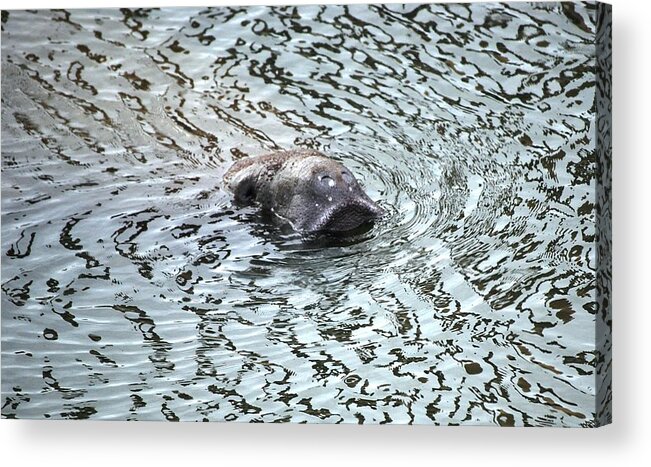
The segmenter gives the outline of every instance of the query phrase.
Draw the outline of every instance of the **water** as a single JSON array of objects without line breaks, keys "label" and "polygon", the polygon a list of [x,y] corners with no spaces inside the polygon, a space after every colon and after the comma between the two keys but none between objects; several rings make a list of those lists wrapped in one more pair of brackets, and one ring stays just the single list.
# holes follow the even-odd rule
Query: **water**
[{"label": "water", "polygon": [[[259,7],[204,9],[3,11],[2,15],[2,416],[12,418],[465,424],[557,426],[595,426],[595,391],[595,145],[595,4],[509,4]],[[317,148],[346,164],[389,215],[368,231],[346,239],[305,239],[267,223],[253,208],[237,209],[219,182],[226,169],[237,159],[291,146]]]}]

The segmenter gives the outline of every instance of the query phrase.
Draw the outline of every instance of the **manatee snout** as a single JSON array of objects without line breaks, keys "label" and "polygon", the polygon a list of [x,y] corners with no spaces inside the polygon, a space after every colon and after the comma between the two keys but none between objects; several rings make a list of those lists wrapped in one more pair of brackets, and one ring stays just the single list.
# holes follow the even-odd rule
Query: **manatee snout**
[{"label": "manatee snout", "polygon": [[304,232],[343,232],[355,229],[384,215],[385,211],[365,193],[352,173],[342,164],[315,150],[294,150],[290,151],[278,151],[267,155],[249,158],[239,161],[232,166],[224,176],[225,185],[233,194],[237,203],[246,205],[257,204],[264,210],[273,214],[278,221],[289,224],[294,230]]},{"label": "manatee snout", "polygon": [[381,207],[371,200],[364,194],[364,198],[360,197],[345,199],[329,208],[324,211],[307,231],[321,231],[342,232],[355,229],[361,225],[368,223],[384,215],[385,211]]}]

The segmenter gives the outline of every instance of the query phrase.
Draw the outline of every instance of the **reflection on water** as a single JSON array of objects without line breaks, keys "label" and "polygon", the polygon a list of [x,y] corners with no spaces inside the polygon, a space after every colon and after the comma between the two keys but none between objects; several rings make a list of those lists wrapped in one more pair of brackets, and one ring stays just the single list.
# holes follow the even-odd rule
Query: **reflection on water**
[{"label": "reflection on water", "polygon": [[[205,9],[2,11],[2,417],[260,421],[594,426],[596,422],[595,277],[595,35],[597,11],[594,3],[248,7]],[[317,148],[344,162],[390,214],[371,229],[349,238],[302,238],[265,222],[253,208],[237,209],[219,182],[227,167],[241,157],[294,146]]]}]

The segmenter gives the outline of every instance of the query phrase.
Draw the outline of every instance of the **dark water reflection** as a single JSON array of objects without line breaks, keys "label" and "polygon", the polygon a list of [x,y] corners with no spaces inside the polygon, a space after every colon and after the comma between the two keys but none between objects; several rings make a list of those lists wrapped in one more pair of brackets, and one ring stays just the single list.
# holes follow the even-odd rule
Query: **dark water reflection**
[{"label": "dark water reflection", "polygon": [[[2,13],[2,411],[3,417],[468,424],[592,426],[595,422],[595,373],[594,39],[596,10],[593,4],[508,4],[260,7],[204,9],[10,11]],[[254,209],[235,209],[219,180],[234,159],[295,146],[321,149],[344,162],[391,215],[353,238],[302,238],[267,224]]]}]

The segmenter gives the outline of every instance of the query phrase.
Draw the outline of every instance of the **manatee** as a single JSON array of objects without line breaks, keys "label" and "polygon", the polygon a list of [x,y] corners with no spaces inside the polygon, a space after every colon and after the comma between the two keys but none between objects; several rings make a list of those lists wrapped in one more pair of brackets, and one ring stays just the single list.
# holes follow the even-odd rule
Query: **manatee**
[{"label": "manatee", "polygon": [[233,193],[236,204],[242,205],[257,205],[264,211],[272,214],[274,219],[282,224],[289,224],[295,231],[308,233],[321,232],[346,232],[370,223],[383,215],[385,211],[366,194],[352,173],[342,164],[315,150],[296,149],[294,150],[283,150],[260,156],[242,159],[233,164],[224,176],[225,187]]}]

